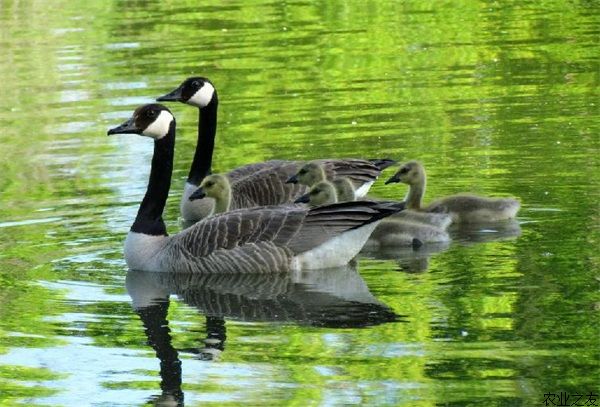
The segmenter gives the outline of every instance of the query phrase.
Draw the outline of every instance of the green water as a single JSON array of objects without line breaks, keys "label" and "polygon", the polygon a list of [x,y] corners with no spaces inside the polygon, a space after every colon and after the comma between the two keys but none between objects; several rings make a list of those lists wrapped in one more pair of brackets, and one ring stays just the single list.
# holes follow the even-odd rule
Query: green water
[{"label": "green water", "polygon": [[[247,1],[208,2],[184,1],[6,1],[0,3],[0,405],[123,406],[158,404],[170,398],[183,398],[186,405],[273,405],[542,406],[547,393],[600,394],[599,147],[600,6],[594,1]],[[354,266],[324,274],[227,279],[197,277],[187,280],[127,272],[121,245],[146,187],[153,144],[140,136],[105,137],[106,129],[127,118],[135,107],[165,93],[192,73],[212,78],[220,94],[220,115],[214,162],[216,171],[271,158],[308,159],[318,157],[388,157],[423,160],[429,172],[427,199],[462,191],[520,198],[523,204],[516,223],[505,228],[455,232],[451,246],[362,254]],[[178,201],[195,146],[197,110],[180,104],[170,106],[179,122],[173,187],[165,216],[171,233],[178,231]],[[371,190],[377,196],[400,199],[406,191],[402,185],[385,186],[380,181]],[[154,292],[162,301],[144,309],[144,292]]]}]

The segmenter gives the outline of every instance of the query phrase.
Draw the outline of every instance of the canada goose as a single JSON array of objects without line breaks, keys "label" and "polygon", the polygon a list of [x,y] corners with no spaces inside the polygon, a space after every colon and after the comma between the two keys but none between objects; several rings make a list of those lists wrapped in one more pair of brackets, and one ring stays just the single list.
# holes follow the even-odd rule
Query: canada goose
[{"label": "canada goose", "polygon": [[[443,230],[430,225],[408,221],[409,220],[387,218],[379,223],[369,238],[366,247],[417,245],[434,242],[448,242],[450,239],[448,234]],[[337,199],[337,193],[332,183],[328,181],[321,181],[314,185],[309,192],[296,200],[295,203],[307,203],[312,206],[315,206],[334,203]]]},{"label": "canada goose", "polygon": [[519,201],[511,198],[490,198],[469,194],[456,194],[436,200],[423,209],[420,204],[426,188],[426,172],[421,162],[411,161],[402,165],[395,175],[386,181],[386,184],[401,182],[409,185],[409,191],[405,200],[409,209],[420,211],[436,213],[447,213],[451,215],[453,222],[460,223],[492,222],[514,218],[520,207]]},{"label": "canada goose", "polygon": [[281,207],[275,206],[236,210],[208,218],[173,236],[168,236],[162,216],[168,195],[172,173],[176,128],[175,119],[167,108],[159,104],[150,104],[137,108],[131,118],[121,125],[109,130],[107,135],[129,133],[140,134],[154,139],[154,149],[148,186],[135,220],[125,241],[125,260],[130,269],[151,271],[212,272],[227,272],[232,262],[245,272],[267,272],[334,267],[346,264],[358,253],[375,227],[381,219],[403,209],[405,204],[362,202],[341,203],[308,209],[299,207]]},{"label": "canada goose", "polygon": [[354,191],[354,195],[355,199],[364,197],[383,169],[393,165],[394,161],[387,159],[364,160],[354,159],[344,159],[344,166],[337,165],[326,160],[315,160],[305,163],[294,176],[290,177],[286,182],[295,184],[297,183],[311,187],[317,183],[324,180],[333,180],[336,178],[346,178],[350,180]]},{"label": "canada goose", "polygon": [[[212,213],[213,199],[189,200],[190,195],[197,189],[200,183],[211,171],[212,161],[217,125],[218,95],[214,85],[205,77],[190,77],[168,94],[157,98],[157,101],[177,101],[199,108],[198,138],[196,150],[186,183],[180,206],[182,217],[187,221],[197,221]],[[232,185],[239,183],[237,198],[246,207],[290,203],[296,197],[306,192],[304,185],[295,185],[285,182],[306,162],[300,161],[273,160],[264,162],[251,164],[236,168],[226,174]],[[396,162],[388,159],[360,160],[356,159],[327,159],[321,161],[329,174],[344,173],[355,174],[356,182],[363,180],[371,185],[383,169]]]}]

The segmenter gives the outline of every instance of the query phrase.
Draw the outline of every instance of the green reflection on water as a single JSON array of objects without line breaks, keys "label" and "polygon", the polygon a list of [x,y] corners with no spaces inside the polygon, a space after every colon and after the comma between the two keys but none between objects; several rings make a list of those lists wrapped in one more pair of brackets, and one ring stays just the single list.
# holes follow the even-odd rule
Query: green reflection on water
[{"label": "green reflection on water", "polygon": [[[49,3],[7,1],[0,8],[1,88],[0,211],[0,391],[2,403],[82,405],[71,387],[82,373],[90,370],[107,398],[137,406],[159,391],[156,362],[137,318],[125,296],[121,242],[145,188],[150,152],[148,140],[131,137],[106,139],[105,129],[128,116],[133,108],[169,90],[188,74],[208,75],[217,85],[221,99],[215,171],[270,158],[384,156],[425,161],[430,178],[427,199],[463,190],[522,198],[520,238],[476,243],[472,236],[425,260],[361,258],[359,269],[372,294],[406,320],[362,329],[321,328],[292,323],[226,321],[228,338],[219,363],[202,365],[191,352],[181,352],[187,404],[219,400],[224,403],[324,404],[457,405],[538,405],[546,392],[599,392],[598,206],[600,186],[598,167],[598,6],[588,1],[496,2],[470,1],[440,2],[233,2],[205,6],[189,1]],[[197,112],[187,106],[173,105],[179,126],[174,184],[166,215],[171,232],[178,230],[178,198],[195,143]],[[172,300],[168,316],[175,349],[196,349],[206,330],[203,316],[194,308]],[[52,363],[44,366],[23,350],[43,349],[49,360],[73,358],[69,367]],[[374,185],[374,194],[391,198],[404,196],[404,187]],[[141,352],[130,357],[131,367],[117,356],[124,351]],[[84,355],[98,355],[86,363],[76,363]]]}]

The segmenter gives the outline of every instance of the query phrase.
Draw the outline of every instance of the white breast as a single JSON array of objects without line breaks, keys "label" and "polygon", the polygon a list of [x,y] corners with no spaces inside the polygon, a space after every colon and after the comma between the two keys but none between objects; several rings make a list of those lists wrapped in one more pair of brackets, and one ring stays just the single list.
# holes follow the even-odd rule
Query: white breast
[{"label": "white breast", "polygon": [[292,260],[291,266],[292,270],[312,269],[337,267],[345,265],[358,254],[379,222],[372,222],[372,223],[344,233],[311,250],[296,256]]},{"label": "white breast", "polygon": [[167,236],[154,236],[130,231],[125,241],[125,247],[124,251],[126,263],[131,270],[161,271],[160,259],[162,251],[169,239]]}]

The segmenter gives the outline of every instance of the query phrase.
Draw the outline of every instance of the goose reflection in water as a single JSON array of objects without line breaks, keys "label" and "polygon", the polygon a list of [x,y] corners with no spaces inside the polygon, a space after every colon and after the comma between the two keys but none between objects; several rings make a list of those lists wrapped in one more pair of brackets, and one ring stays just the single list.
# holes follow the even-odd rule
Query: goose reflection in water
[{"label": "goose reflection in water", "polygon": [[[366,247],[360,252],[363,257],[380,260],[394,260],[397,262],[399,271],[410,273],[419,273],[427,271],[430,259],[437,254],[447,250],[451,246],[451,242],[441,242],[437,243],[416,244],[412,246],[388,247],[372,248]],[[465,224],[451,226],[449,230],[453,242],[463,245],[467,245],[514,239],[521,235],[521,228],[519,222],[514,219],[492,222]]]},{"label": "goose reflection in water", "polygon": [[519,221],[512,219],[494,222],[490,222],[466,224],[462,224],[456,227],[451,228],[450,232],[453,239],[465,245],[513,239],[521,235],[521,229]]},{"label": "goose reflection in water", "polygon": [[162,395],[153,400],[157,404],[183,405],[183,395],[181,388],[181,363],[177,351],[172,345],[167,316],[170,295],[175,294],[188,305],[196,308],[206,316],[206,335],[203,348],[195,350],[179,350],[195,353],[203,360],[215,360],[225,348],[226,332],[225,318],[246,321],[291,323],[321,327],[344,328],[359,328],[397,321],[400,317],[373,296],[353,265],[340,268],[291,273],[267,274],[193,274],[129,271],[126,280],[127,289],[132,299],[132,306],[142,320],[149,344],[153,347],[160,362],[160,370]]},{"label": "goose reflection in water", "polygon": [[452,243],[449,242],[437,242],[439,243],[416,244],[412,246],[387,247],[371,248],[366,248],[361,251],[361,255],[367,258],[382,260],[395,260],[398,265],[398,271],[409,273],[421,273],[427,271],[429,267],[429,261],[431,257],[448,249]]}]

